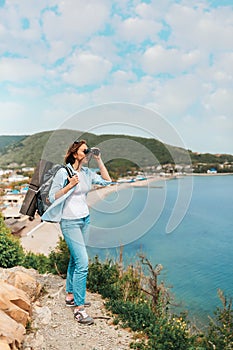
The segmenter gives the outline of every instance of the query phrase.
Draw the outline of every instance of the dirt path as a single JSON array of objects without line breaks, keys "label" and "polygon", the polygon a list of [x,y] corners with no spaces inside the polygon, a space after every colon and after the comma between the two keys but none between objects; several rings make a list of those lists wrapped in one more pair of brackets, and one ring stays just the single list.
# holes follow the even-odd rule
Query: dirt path
[{"label": "dirt path", "polygon": [[87,300],[91,302],[91,307],[87,308],[87,312],[95,319],[95,324],[90,326],[80,325],[74,320],[72,308],[68,308],[64,303],[65,297],[65,280],[53,275],[36,275],[37,280],[39,279],[40,283],[44,285],[45,294],[35,303],[33,310],[33,321],[31,325],[31,332],[26,336],[22,350],[114,350],[125,350],[130,349],[130,344],[133,338],[133,333],[114,325],[112,316],[106,310],[104,306],[104,300],[97,294],[87,293]]}]

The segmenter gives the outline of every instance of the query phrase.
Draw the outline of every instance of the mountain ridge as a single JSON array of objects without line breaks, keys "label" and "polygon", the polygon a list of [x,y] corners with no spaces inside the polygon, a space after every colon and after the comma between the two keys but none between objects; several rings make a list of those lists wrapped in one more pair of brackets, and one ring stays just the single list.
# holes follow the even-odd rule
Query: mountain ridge
[{"label": "mountain ridge", "polygon": [[[3,145],[0,149],[0,167],[7,167],[12,163],[23,164],[26,166],[35,166],[41,158],[49,159],[55,162],[62,162],[67,148],[73,141],[80,138],[87,140],[88,145],[91,147],[100,145],[103,157],[111,164],[115,162],[118,157],[117,162],[125,163],[137,164],[142,167],[163,164],[187,164],[193,163],[222,164],[225,162],[233,162],[233,155],[229,154],[217,154],[192,152],[183,148],[165,144],[155,139],[121,134],[104,134],[100,135],[69,129],[63,129],[54,131],[45,131],[29,135],[14,135],[5,137],[0,135],[0,145]],[[111,154],[111,159],[108,158]]]}]

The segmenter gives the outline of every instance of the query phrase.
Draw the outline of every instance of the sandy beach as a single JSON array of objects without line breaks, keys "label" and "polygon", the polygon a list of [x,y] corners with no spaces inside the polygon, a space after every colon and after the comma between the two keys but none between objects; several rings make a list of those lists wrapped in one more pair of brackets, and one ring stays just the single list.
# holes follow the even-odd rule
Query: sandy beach
[{"label": "sandy beach", "polygon": [[149,177],[148,179],[132,182],[124,182],[104,187],[102,187],[94,189],[88,193],[88,197],[87,198],[88,204],[90,207],[94,205],[97,202],[104,199],[106,196],[113,192],[117,192],[124,189],[131,187],[149,187],[151,182],[157,181],[161,179],[161,177],[157,176],[152,176],[154,177]]},{"label": "sandy beach", "polygon": [[[48,255],[57,245],[59,239],[62,235],[59,224],[57,223],[53,223],[41,222],[40,218],[37,214],[33,221],[28,221],[28,225],[22,230],[20,239],[23,247],[26,251],[30,251],[35,253]],[[89,207],[94,206],[98,201],[102,200],[112,192],[117,192],[130,187],[149,187],[151,182],[157,181],[162,178],[158,176],[154,176],[147,179],[133,182],[125,182],[107,186],[103,187],[96,188],[92,190],[88,193],[87,200]]]}]

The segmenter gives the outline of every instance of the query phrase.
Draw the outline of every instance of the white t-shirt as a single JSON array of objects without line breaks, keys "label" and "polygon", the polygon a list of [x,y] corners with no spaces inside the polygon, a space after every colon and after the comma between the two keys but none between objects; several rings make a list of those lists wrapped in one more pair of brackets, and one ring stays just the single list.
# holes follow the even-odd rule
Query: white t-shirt
[{"label": "white t-shirt", "polygon": [[73,192],[66,200],[64,204],[62,215],[62,219],[77,219],[85,217],[90,214],[89,213],[89,209],[86,200],[87,194],[90,188],[87,182],[86,176],[84,172],[82,171],[81,171],[76,174],[78,174],[79,182],[75,187],[74,191]]}]

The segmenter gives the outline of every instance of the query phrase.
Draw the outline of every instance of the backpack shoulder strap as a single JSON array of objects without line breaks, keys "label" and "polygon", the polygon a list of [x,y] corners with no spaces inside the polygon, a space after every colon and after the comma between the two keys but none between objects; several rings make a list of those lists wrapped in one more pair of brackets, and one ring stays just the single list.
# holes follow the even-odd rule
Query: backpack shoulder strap
[{"label": "backpack shoulder strap", "polygon": [[72,169],[65,165],[64,168],[65,168],[67,172],[69,177],[73,177],[74,175],[74,171],[73,173]]}]

